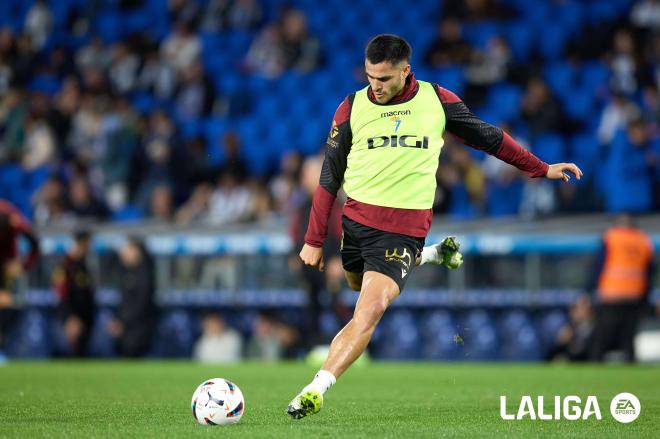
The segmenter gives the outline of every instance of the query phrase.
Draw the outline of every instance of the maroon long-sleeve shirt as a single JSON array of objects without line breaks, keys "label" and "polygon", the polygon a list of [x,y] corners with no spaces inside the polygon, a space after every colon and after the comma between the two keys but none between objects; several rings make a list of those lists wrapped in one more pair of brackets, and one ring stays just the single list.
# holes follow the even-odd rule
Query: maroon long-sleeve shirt
[{"label": "maroon long-sleeve shirt", "polygon": [[39,252],[39,245],[35,235],[29,222],[14,205],[5,200],[0,199],[0,214],[7,223],[1,228],[0,245],[0,266],[19,256],[18,239],[19,235],[24,235],[28,240],[30,244],[30,251],[22,263],[25,269],[31,268],[38,258]]},{"label": "maroon long-sleeve shirt", "polygon": [[[456,94],[435,84],[434,87],[444,110],[446,122],[445,129],[468,146],[481,150],[502,160],[516,167],[532,177],[542,177],[546,175],[549,165],[521,146],[504,131],[477,118]],[[319,186],[314,194],[309,223],[305,238],[306,243],[315,247],[322,247],[327,235],[328,221],[337,192],[342,184],[352,144],[352,134],[350,124],[350,118],[355,92],[345,98],[336,110],[331,127],[331,134],[326,141],[327,145]],[[432,209],[402,209],[372,205],[354,200],[349,197],[343,208],[343,213],[349,218],[364,225],[384,231],[416,237],[425,237],[430,229],[432,218]],[[385,106],[408,101],[416,95],[419,85],[411,72],[402,91]],[[379,105],[369,87],[368,95],[373,104]]]}]

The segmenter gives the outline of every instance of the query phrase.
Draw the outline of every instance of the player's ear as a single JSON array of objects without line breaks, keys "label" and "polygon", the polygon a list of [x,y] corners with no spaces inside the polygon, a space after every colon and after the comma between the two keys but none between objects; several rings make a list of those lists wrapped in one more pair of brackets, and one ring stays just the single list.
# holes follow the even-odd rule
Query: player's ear
[{"label": "player's ear", "polygon": [[406,63],[403,68],[402,71],[403,78],[405,81],[409,75],[411,71],[411,67],[409,63]]}]

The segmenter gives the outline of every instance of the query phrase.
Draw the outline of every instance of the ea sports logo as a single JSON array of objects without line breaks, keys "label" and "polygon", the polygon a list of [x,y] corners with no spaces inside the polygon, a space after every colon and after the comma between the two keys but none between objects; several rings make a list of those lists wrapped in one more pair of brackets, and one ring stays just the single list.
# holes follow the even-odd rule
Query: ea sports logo
[{"label": "ea sports logo", "polygon": [[612,399],[610,406],[610,411],[612,415],[618,422],[625,423],[633,422],[639,416],[641,409],[641,405],[639,400],[635,395],[625,392],[617,395]]}]

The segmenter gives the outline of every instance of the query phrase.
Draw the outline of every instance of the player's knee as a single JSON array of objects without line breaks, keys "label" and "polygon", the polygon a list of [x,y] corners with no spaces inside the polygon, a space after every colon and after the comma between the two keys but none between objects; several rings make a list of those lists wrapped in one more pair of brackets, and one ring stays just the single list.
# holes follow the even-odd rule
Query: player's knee
[{"label": "player's knee", "polygon": [[353,320],[360,330],[364,332],[373,331],[387,308],[387,304],[384,300],[383,302],[374,302],[362,307],[354,312]]}]

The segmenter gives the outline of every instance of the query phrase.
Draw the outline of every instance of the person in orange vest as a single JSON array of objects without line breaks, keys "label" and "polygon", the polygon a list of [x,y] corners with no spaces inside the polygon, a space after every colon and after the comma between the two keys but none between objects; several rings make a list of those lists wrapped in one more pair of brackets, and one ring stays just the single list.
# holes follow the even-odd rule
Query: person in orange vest
[{"label": "person in orange vest", "polygon": [[622,214],[616,220],[615,225],[606,231],[603,237],[603,243],[595,278],[596,322],[590,360],[601,361],[610,349],[622,349],[628,362],[634,361],[634,339],[639,319],[647,307],[653,268],[653,245],[649,236],[642,230],[636,227],[632,217],[627,214]]}]

